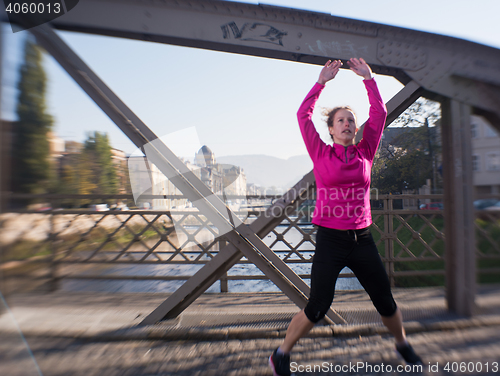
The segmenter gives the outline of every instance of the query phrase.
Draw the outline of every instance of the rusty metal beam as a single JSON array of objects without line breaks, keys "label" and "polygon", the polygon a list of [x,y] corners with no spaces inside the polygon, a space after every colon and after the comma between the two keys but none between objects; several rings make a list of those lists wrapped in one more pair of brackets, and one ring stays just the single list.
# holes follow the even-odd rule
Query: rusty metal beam
[{"label": "rusty metal beam", "polygon": [[[230,244],[218,252],[218,254],[186,282],[148,316],[142,321],[140,325],[148,325],[164,319],[169,319],[175,317],[185,309],[214,283],[218,280],[233,266],[240,260],[243,255],[237,248]],[[250,225],[250,229],[256,233],[260,238],[264,238],[277,224],[281,223],[286,214],[290,214],[306,199],[312,194],[315,184],[314,173],[311,171],[279,200],[266,210],[265,214],[260,216]],[[326,315],[332,321],[336,323],[346,322],[343,319],[339,320],[338,316],[333,310]],[[306,293],[309,295],[309,288]]]},{"label": "rusty metal beam", "polygon": [[[434,34],[374,23],[332,16],[328,14],[272,6],[208,0],[179,1],[175,0],[82,0],[72,11],[53,21],[54,27],[62,29],[222,51],[323,65],[327,58],[346,60],[354,56],[364,57],[376,73],[394,76],[405,84],[412,80],[427,90],[462,102],[500,116],[500,69],[500,50],[460,39]],[[500,125],[495,125],[500,131]]]},{"label": "rusty metal beam", "polygon": [[472,316],[475,305],[476,273],[474,211],[473,204],[473,182],[471,128],[470,123],[471,107],[455,100],[445,99],[442,104],[443,163],[444,183],[444,212],[446,227],[445,258],[446,276],[446,294],[449,309],[461,315]]}]

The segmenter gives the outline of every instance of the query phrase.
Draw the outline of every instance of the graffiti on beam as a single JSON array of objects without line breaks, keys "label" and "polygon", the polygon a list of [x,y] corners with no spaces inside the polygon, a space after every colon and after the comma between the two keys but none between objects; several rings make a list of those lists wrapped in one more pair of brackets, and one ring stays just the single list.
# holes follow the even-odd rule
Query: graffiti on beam
[{"label": "graffiti on beam", "polygon": [[359,46],[352,42],[348,40],[344,42],[333,41],[329,41],[325,42],[320,40],[316,40],[316,45],[312,45],[308,44],[309,49],[311,53],[317,54],[321,53],[326,56],[366,56],[368,53],[368,46]]},{"label": "graffiti on beam", "polygon": [[278,29],[270,25],[261,23],[245,23],[240,30],[234,21],[221,26],[223,37],[225,39],[230,39],[231,37],[244,41],[256,41],[270,43],[283,46],[283,38],[288,32],[278,30]]}]

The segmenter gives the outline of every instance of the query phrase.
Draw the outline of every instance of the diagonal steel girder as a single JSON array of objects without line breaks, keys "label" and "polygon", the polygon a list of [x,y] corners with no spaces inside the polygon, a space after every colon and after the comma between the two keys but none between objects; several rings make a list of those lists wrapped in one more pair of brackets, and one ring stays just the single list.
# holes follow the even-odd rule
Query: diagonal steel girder
[{"label": "diagonal steel girder", "polygon": [[[222,277],[227,271],[241,259],[242,253],[232,245],[227,245],[211,260],[142,321],[140,325],[147,325],[166,319],[174,318],[184,310],[216,281]],[[278,210],[290,212],[294,209],[307,197],[304,192],[308,194],[315,186],[314,172],[310,171],[292,188],[285,194],[283,198],[270,208],[266,214],[260,217],[249,226],[261,239],[268,234],[274,226],[282,221],[281,216],[276,216],[273,212]],[[387,103],[388,114],[386,126],[391,123],[422,94],[423,90],[417,83],[411,81]],[[361,137],[364,123],[358,133],[357,142]]]},{"label": "diagonal steel girder", "polygon": [[[47,50],[66,71],[115,123],[129,138],[133,143],[145,153],[150,161],[156,165],[159,169],[218,229],[220,233],[224,233],[229,242],[238,249],[253,263],[295,303],[302,309],[306,304],[309,286],[295,273],[247,226],[185,165],[91,70],[57,35],[49,25],[42,25],[30,30],[36,38],[38,43]],[[330,309],[326,317],[336,323],[346,322],[337,314]]]},{"label": "diagonal steel girder", "polygon": [[[146,325],[153,324],[159,321],[176,317],[211,286],[215,282],[221,278],[226,272],[240,260],[243,255],[241,251],[232,244],[228,244],[219,251],[216,256],[207,263],[143,320],[139,325]],[[275,226],[282,222],[285,215],[290,214],[305,200],[312,195],[315,187],[315,180],[313,170],[306,175],[292,188],[261,215],[255,221],[250,224],[250,229],[253,231],[261,238],[265,237]],[[306,294],[309,295],[309,287]]]}]

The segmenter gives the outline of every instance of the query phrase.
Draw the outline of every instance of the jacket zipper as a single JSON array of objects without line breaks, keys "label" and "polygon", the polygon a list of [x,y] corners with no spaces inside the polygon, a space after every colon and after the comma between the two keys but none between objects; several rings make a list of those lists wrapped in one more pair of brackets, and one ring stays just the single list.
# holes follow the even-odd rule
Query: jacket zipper
[{"label": "jacket zipper", "polygon": [[344,146],[345,150],[345,163],[347,164],[348,163],[347,150],[348,147]]}]

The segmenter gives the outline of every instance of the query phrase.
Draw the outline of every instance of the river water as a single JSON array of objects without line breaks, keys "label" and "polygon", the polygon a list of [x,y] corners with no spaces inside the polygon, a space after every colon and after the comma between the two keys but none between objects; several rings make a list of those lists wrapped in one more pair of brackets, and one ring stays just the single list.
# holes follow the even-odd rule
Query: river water
[{"label": "river water", "polygon": [[[182,280],[161,281],[147,280],[97,280],[63,279],[60,286],[62,290],[67,291],[127,292],[174,292],[186,281]],[[144,276],[192,276],[204,265],[196,264],[168,264],[124,265],[92,264],[84,267],[83,274],[97,275]],[[282,258],[288,255],[289,259],[295,261],[287,265],[297,274],[310,274],[311,262],[302,262],[298,255],[289,255],[289,250],[284,243],[279,241],[275,243],[276,234],[272,232],[262,240],[275,252]],[[228,280],[228,292],[271,292],[280,291],[270,280],[264,279],[262,280]],[[286,230],[288,226],[277,226],[274,230],[278,233],[282,233],[286,242],[295,247],[303,240],[303,236],[297,229],[293,228]],[[250,263],[234,265],[228,272],[228,276],[249,275],[264,275],[256,266]],[[356,278],[346,277],[337,279],[336,290],[350,290],[363,289]],[[309,260],[314,254],[314,245],[310,242],[303,242],[299,248],[300,254],[305,260]],[[220,282],[216,281],[207,291],[213,293],[220,292]],[[301,230],[308,233],[313,230],[310,224],[300,225]],[[350,273],[350,269],[346,268],[341,273]],[[310,283],[310,279],[305,279],[306,284]]]}]

